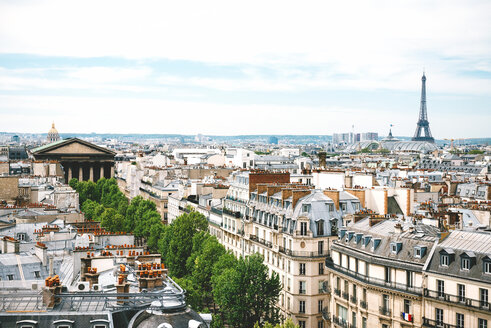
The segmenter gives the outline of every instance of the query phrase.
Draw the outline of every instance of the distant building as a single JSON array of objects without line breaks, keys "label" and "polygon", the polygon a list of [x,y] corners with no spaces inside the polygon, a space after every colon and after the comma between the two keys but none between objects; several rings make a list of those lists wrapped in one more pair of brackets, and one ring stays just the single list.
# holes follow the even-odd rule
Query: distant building
[{"label": "distant building", "polygon": [[274,136],[269,137],[269,140],[268,140],[270,144],[278,144],[278,138]]},{"label": "distant building", "polygon": [[374,132],[366,132],[361,134],[361,140],[358,141],[363,141],[378,140],[378,133]]},{"label": "distant building", "polygon": [[14,135],[13,137],[12,135],[11,141],[17,143],[21,142],[20,141],[20,137],[18,135]]},{"label": "distant building", "polygon": [[61,139],[60,138],[60,137],[57,130],[56,130],[54,122],[52,124],[52,128],[49,130],[47,138],[47,142],[50,143],[55,142]]},{"label": "distant building", "polygon": [[101,177],[110,178],[114,176],[114,161],[115,153],[107,148],[101,147],[83,140],[76,138],[63,139],[56,142],[33,149],[32,154],[36,160],[53,161],[60,162],[64,169],[65,182],[73,178],[85,181],[89,180],[96,181]]},{"label": "distant building", "polygon": [[27,159],[28,157],[27,151],[26,151],[25,147],[9,147],[8,152],[8,156],[9,160],[14,161]]}]

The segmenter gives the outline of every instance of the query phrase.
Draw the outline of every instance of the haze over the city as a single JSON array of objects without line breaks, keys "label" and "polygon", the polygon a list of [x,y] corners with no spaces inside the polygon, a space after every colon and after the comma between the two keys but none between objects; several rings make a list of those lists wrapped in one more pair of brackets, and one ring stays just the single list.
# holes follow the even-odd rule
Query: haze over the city
[{"label": "haze over the city", "polygon": [[409,2],[365,1],[315,1],[301,2],[279,1],[250,1],[242,3],[226,1],[167,2],[89,1],[25,1],[0,2],[0,131],[17,132],[45,132],[54,120],[60,132],[165,133],[229,135],[246,134],[325,134],[347,131],[374,131],[386,136],[391,123],[396,135],[413,136],[418,118],[422,72],[426,72],[429,121],[434,138],[489,137],[491,118],[491,1],[413,1]]}]

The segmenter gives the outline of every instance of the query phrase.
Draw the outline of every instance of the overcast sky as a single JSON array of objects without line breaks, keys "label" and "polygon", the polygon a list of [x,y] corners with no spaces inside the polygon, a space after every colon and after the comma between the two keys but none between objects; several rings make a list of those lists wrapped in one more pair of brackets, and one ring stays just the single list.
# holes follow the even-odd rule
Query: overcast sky
[{"label": "overcast sky", "polygon": [[391,123],[395,135],[413,136],[418,116],[423,68],[427,77],[427,104],[430,127],[435,138],[491,137],[491,0],[389,1],[229,1],[68,1],[0,0],[0,131],[23,132],[47,132],[54,120],[59,132],[167,133],[231,135],[244,134],[329,134],[354,130],[358,132],[373,131],[385,136]]}]

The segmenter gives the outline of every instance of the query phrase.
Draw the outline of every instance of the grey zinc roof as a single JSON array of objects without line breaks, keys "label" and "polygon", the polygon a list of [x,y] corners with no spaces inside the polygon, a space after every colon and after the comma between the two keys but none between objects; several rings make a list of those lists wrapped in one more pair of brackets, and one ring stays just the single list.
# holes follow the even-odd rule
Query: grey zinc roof
[{"label": "grey zinc roof", "polygon": [[456,231],[454,231],[441,242],[439,246],[446,249],[447,248],[456,249],[464,251],[472,251],[478,253],[487,254],[491,254],[491,234],[484,232],[457,231]]}]

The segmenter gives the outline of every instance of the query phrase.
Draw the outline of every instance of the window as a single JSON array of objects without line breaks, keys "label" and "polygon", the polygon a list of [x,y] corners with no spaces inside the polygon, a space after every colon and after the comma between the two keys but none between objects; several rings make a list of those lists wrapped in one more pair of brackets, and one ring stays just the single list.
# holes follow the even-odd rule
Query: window
[{"label": "window", "polygon": [[306,282],[304,281],[300,281],[299,284],[299,294],[305,294],[306,292]]},{"label": "window", "polygon": [[301,320],[298,322],[299,328],[305,328],[306,326],[306,322],[302,320]]},{"label": "window", "polygon": [[318,300],[318,312],[321,313],[323,308],[323,300]]},{"label": "window", "polygon": [[383,296],[382,302],[382,306],[384,310],[388,310],[389,308],[389,296],[386,294],[381,295]]},{"label": "window", "polygon": [[385,282],[391,282],[391,269],[392,268],[388,267],[383,268],[385,269]]},{"label": "window", "polygon": [[366,317],[362,317],[362,328],[367,328],[367,319]]},{"label": "window", "polygon": [[417,258],[421,258],[421,249],[419,248],[415,248],[414,256]]},{"label": "window", "polygon": [[404,313],[411,313],[411,301],[406,299],[404,301]]},{"label": "window", "polygon": [[449,256],[447,255],[441,255],[440,264],[442,266],[448,267],[449,263]]},{"label": "window", "polygon": [[438,308],[435,308],[435,320],[437,324],[442,325],[443,325],[443,310]]},{"label": "window", "polygon": [[438,295],[439,297],[443,297],[445,294],[445,290],[444,281],[442,280],[437,280],[437,287]]},{"label": "window", "polygon": [[317,324],[318,328],[324,328],[324,322],[322,321],[318,321],[318,326]]},{"label": "window", "polygon": [[460,313],[456,313],[456,324],[457,328],[464,328],[464,315]]},{"label": "window", "polygon": [[489,261],[484,261],[483,264],[484,268],[483,269],[484,273],[489,274],[491,274],[491,262]]},{"label": "window", "polygon": [[465,285],[461,284],[459,284],[457,285],[458,289],[458,297],[460,302],[465,302],[466,292]]},{"label": "window", "polygon": [[299,313],[305,313],[305,301],[299,301]]},{"label": "window", "polygon": [[413,272],[409,271],[406,271],[406,285],[409,287],[413,287]]},{"label": "window", "polygon": [[487,307],[489,305],[488,302],[488,289],[482,288],[480,288],[480,303],[482,307]]},{"label": "window", "polygon": [[287,310],[290,310],[290,297],[287,297]]},{"label": "window", "polygon": [[323,275],[324,273],[324,264],[325,263],[321,262],[319,264],[318,262],[319,275]]},{"label": "window", "polygon": [[346,203],[341,203],[341,209],[344,213],[346,210]]},{"label": "window", "polygon": [[305,263],[299,263],[299,275],[305,275],[306,270]]},{"label": "window", "polygon": [[356,313],[354,312],[352,312],[352,327],[356,327]]},{"label": "window", "polygon": [[322,255],[324,252],[324,243],[323,241],[319,241],[318,244],[318,251],[319,255]]},{"label": "window", "polygon": [[397,245],[395,243],[391,243],[393,244],[390,244],[390,249],[392,253],[393,254],[397,254]]},{"label": "window", "polygon": [[40,271],[34,271],[34,273],[36,278],[40,278]]},{"label": "window", "polygon": [[461,261],[461,269],[464,270],[468,271],[470,268],[470,259],[468,258],[463,258]]},{"label": "window", "polygon": [[300,226],[301,228],[300,235],[302,236],[306,236],[307,234],[307,222],[301,222]]},{"label": "window", "polygon": [[12,274],[8,274],[10,275],[7,275],[8,280],[14,280],[14,275]]},{"label": "window", "polygon": [[317,222],[317,235],[319,236],[323,236],[324,234],[324,221],[321,220]]},{"label": "window", "polygon": [[488,328],[488,321],[485,319],[483,319],[479,318],[478,321],[478,328]]},{"label": "window", "polygon": [[310,211],[310,205],[308,204],[304,204],[302,207],[302,212],[306,212],[309,213]]}]

